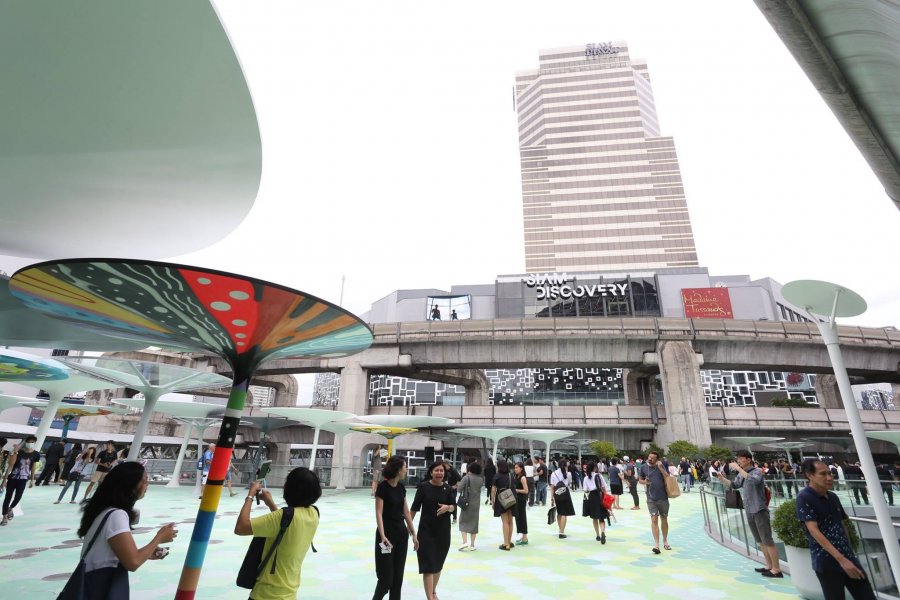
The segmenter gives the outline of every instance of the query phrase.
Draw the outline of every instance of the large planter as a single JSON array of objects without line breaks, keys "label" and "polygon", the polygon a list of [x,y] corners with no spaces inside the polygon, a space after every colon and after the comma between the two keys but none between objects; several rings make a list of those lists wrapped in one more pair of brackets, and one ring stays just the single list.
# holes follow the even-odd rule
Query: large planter
[{"label": "large planter", "polygon": [[808,600],[824,600],[824,596],[822,592],[821,586],[812,568],[810,552],[808,548],[800,548],[785,544],[785,552],[790,572],[790,577],[793,584],[798,593],[804,598]]}]

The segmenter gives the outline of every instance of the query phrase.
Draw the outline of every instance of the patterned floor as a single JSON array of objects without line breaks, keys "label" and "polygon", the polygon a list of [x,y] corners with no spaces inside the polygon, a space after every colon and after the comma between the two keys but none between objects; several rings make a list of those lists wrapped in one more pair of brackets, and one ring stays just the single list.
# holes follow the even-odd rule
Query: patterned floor
[{"label": "patterned floor", "polygon": [[[501,540],[499,520],[483,505],[477,552],[457,552],[459,538],[456,533],[438,590],[441,599],[483,600],[512,597],[583,599],[614,598],[618,600],[681,598],[741,598],[768,599],[797,598],[789,578],[768,581],[752,572],[758,564],[726,550],[705,536],[698,493],[690,493],[672,501],[670,543],[674,550],[653,556],[647,511],[618,510],[605,546],[596,541],[588,518],[570,517],[567,540],[558,540],[556,526],[546,526],[546,510],[539,507],[530,510],[530,544],[507,553],[496,549]],[[54,503],[59,487],[27,489],[21,505],[25,512],[0,530],[0,597],[54,598],[78,560],[79,545],[75,532],[79,516],[76,505]],[[374,528],[373,504],[367,489],[342,492],[327,491],[319,503],[322,521],[314,543],[320,552],[307,554],[299,598],[306,600],[370,599],[375,581],[372,543]],[[140,503],[142,517],[136,540],[148,540],[153,527],[172,520],[179,522],[179,537],[166,560],[148,563],[131,575],[132,599],[172,598],[199,501],[187,487],[173,490],[154,485]],[[233,536],[234,519],[245,495],[223,498],[197,596],[203,599],[247,599],[248,593],[234,585],[235,572],[250,539]],[[403,598],[424,598],[414,552],[409,552]]]}]

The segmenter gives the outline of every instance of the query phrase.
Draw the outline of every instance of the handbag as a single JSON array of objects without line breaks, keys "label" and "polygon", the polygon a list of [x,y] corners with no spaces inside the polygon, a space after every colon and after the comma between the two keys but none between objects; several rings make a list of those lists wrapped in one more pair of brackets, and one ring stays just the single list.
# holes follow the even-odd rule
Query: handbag
[{"label": "handbag", "polygon": [[[283,510],[281,518],[280,529],[269,551],[263,559],[263,553],[266,537],[254,537],[251,542],[237,575],[236,584],[240,587],[252,590],[256,582],[275,552],[292,520],[294,511],[292,507],[288,507]],[[270,572],[274,574],[276,565],[273,559]]]},{"label": "handbag", "polygon": [[456,502],[457,507],[461,510],[465,511],[468,507],[470,503],[468,485],[468,480],[465,476],[463,481],[460,485],[459,490],[459,495]]},{"label": "handbag", "polygon": [[547,524],[550,525],[556,521],[557,517],[557,510],[555,505],[548,510],[547,520]]},{"label": "handbag", "polygon": [[740,491],[734,489],[730,489],[725,491],[725,507],[733,509],[743,509],[744,505]]},{"label": "handbag", "polygon": [[515,506],[517,502],[516,496],[514,491],[512,488],[513,484],[512,477],[508,477],[509,485],[510,487],[505,488],[498,493],[497,499],[504,510],[508,510]]},{"label": "handbag", "polygon": [[664,478],[666,493],[668,498],[675,498],[680,496],[681,492],[680,487],[676,478],[670,475],[666,475]]},{"label": "handbag", "polygon": [[63,589],[57,597],[57,600],[128,600],[130,593],[128,571],[120,564],[115,567],[106,567],[86,572],[85,557],[90,551],[99,534],[103,529],[106,521],[115,509],[111,509],[105,514],[90,541],[82,552],[79,562]]}]

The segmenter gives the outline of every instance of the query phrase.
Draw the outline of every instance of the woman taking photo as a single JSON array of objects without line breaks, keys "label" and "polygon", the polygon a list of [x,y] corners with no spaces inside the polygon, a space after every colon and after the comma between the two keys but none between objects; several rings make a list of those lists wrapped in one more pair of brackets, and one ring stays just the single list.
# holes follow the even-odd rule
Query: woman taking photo
[{"label": "woman taking photo", "polygon": [[436,591],[445,560],[449,550],[451,537],[450,531],[451,521],[450,516],[456,508],[453,492],[444,480],[445,473],[443,462],[436,462],[428,467],[428,479],[419,484],[410,510],[413,520],[418,512],[422,513],[418,529],[419,548],[417,552],[419,571],[423,576],[423,583],[427,600],[439,600]]},{"label": "woman taking photo", "polygon": [[[78,456],[66,475],[66,483],[54,504],[59,504],[62,500],[70,486],[75,482],[70,503],[75,503],[84,468],[94,461],[94,455],[95,451],[92,446]],[[76,453],[73,447],[72,454]]]},{"label": "woman taking photo", "polygon": [[559,538],[562,539],[566,538],[565,530],[568,516],[574,516],[575,512],[571,495],[569,489],[572,484],[572,480],[568,470],[568,461],[564,458],[560,458],[558,463],[559,468],[552,473],[550,480],[552,506],[557,507],[557,521],[559,529]]},{"label": "woman taking photo", "polygon": [[[322,491],[319,478],[307,467],[298,467],[289,472],[284,482],[283,497],[292,513],[276,554],[257,579],[250,595],[251,600],[266,600],[296,598],[301,582],[302,563],[310,547],[319,523],[319,511],[313,504],[320,498]],[[240,536],[253,536],[266,538],[262,556],[266,556],[279,534],[285,509],[279,509],[273,499],[269,490],[263,489],[260,481],[254,481],[250,486],[234,528],[234,533]],[[270,510],[269,514],[250,519],[251,506],[257,494]]]},{"label": "woman taking photo", "polygon": [[592,519],[597,541],[606,544],[606,536],[605,534],[606,522],[610,515],[609,511],[603,506],[603,497],[604,493],[608,493],[606,483],[602,475],[596,472],[596,463],[592,461],[588,463],[587,474],[583,483],[584,490],[587,495],[587,513],[583,516],[588,516]]},{"label": "woman taking photo", "polygon": [[514,464],[514,489],[517,501],[514,512],[517,533],[520,537],[516,540],[516,544],[523,545],[528,545],[528,533],[527,514],[529,490],[525,468],[525,466],[521,461]]},{"label": "woman taking photo", "polygon": [[375,561],[377,580],[373,600],[382,600],[385,594],[390,592],[389,600],[400,600],[405,565],[408,547],[408,537],[412,536],[414,550],[418,550],[418,541],[413,524],[411,513],[406,501],[406,489],[402,482],[407,474],[406,461],[401,457],[396,455],[388,459],[382,470],[382,479],[375,490],[375,514],[376,518]]},{"label": "woman taking photo", "polygon": [[[462,546],[458,549],[465,552],[476,551],[475,542],[479,527],[480,495],[484,482],[481,465],[473,462],[467,466],[467,471],[459,484],[457,506],[459,507],[466,506],[460,512],[458,521],[462,539]],[[471,537],[470,544],[467,539],[467,534]]]},{"label": "woman taking photo", "polygon": [[132,525],[136,524],[137,516],[134,504],[145,495],[148,485],[148,478],[144,467],[136,462],[125,462],[113,468],[99,485],[95,493],[84,505],[78,536],[84,539],[88,548],[83,557],[85,568],[85,576],[89,584],[93,584],[90,597],[123,599],[128,598],[128,574],[124,571],[135,571],[148,560],[162,559],[167,553],[158,547],[171,541],[178,535],[174,523],[169,523],[160,528],[148,544],[138,548],[131,532]]},{"label": "woman taking photo", "polygon": [[491,490],[491,499],[495,517],[500,517],[502,526],[503,542],[498,548],[508,552],[513,546],[512,539],[512,526],[513,514],[517,505],[513,505],[508,508],[504,508],[498,497],[503,490],[508,489],[515,491],[516,485],[513,477],[509,470],[508,462],[502,458],[497,461],[497,472],[492,483]]}]

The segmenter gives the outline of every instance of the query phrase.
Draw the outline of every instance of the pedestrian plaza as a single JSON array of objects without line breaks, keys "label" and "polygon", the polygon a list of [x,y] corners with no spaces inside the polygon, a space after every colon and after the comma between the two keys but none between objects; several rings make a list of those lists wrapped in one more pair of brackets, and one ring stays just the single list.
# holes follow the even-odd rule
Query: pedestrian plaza
[{"label": "pedestrian plaza", "polygon": [[[669,542],[673,549],[656,556],[651,551],[650,520],[642,501],[641,510],[630,510],[630,496],[622,497],[624,510],[617,510],[605,546],[596,541],[589,518],[570,517],[565,540],[558,539],[556,525],[547,525],[547,507],[535,506],[528,511],[530,544],[504,553],[497,548],[502,539],[499,521],[483,503],[476,552],[458,552],[459,536],[454,525],[452,544],[437,591],[442,600],[483,600],[508,597],[636,600],[646,598],[743,598],[766,599],[798,598],[789,577],[780,580],[764,579],[752,571],[758,564],[715,543],[704,531],[700,494],[695,491],[672,500]],[[54,598],[76,565],[81,545],[76,533],[80,516],[78,504],[53,504],[60,490],[56,485],[27,489],[21,505],[25,512],[0,530],[0,570],[4,597]],[[322,518],[314,543],[319,552],[306,555],[298,598],[305,600],[368,599],[374,590],[374,502],[366,488],[342,491],[326,490],[318,503]],[[199,501],[188,486],[174,489],[156,485],[137,503],[142,515],[134,536],[139,545],[149,540],[159,525],[175,520],[179,532],[167,559],[146,563],[129,577],[134,600],[174,597]],[[249,592],[234,585],[236,573],[251,538],[233,535],[234,522],[245,496],[242,489],[234,498],[224,494],[211,536],[197,597],[203,599],[245,599]],[[417,599],[424,595],[414,552],[409,552],[402,598]],[[264,514],[265,506],[253,507],[253,516]],[[411,504],[415,488],[408,488],[408,499]],[[281,489],[272,492],[279,501]]]}]

